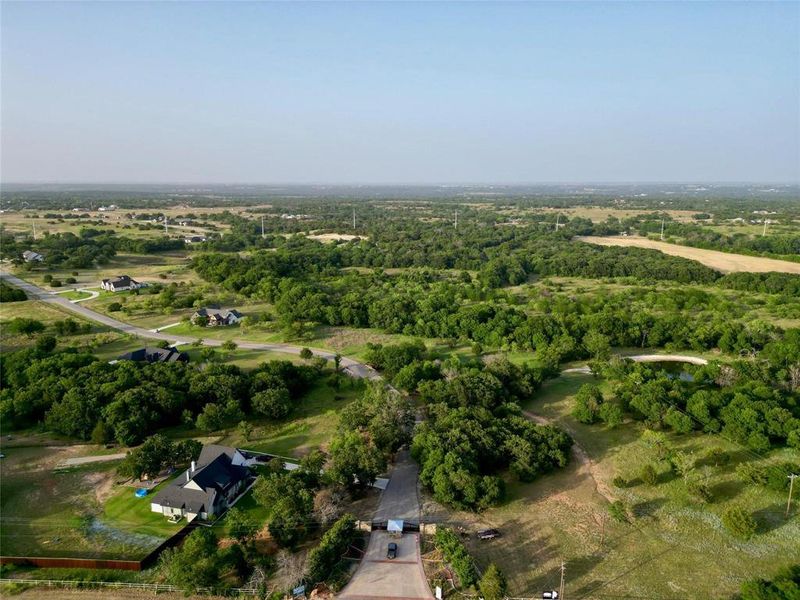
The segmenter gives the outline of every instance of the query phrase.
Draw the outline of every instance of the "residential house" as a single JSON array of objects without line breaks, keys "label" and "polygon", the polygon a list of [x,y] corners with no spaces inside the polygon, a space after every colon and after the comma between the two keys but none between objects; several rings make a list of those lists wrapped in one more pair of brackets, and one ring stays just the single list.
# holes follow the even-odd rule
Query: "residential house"
[{"label": "residential house", "polygon": [[236,310],[205,308],[201,308],[192,315],[191,319],[192,323],[196,323],[199,319],[208,318],[207,326],[217,326],[232,325],[240,322],[244,316]]},{"label": "residential house", "polygon": [[40,254],[30,250],[25,250],[22,254],[23,259],[27,262],[40,262],[44,261],[44,256]]},{"label": "residential house", "polygon": [[102,289],[113,292],[138,289],[144,285],[134,280],[127,275],[122,275],[117,277],[109,279],[103,279],[101,283]]},{"label": "residential house", "polygon": [[248,467],[254,461],[246,457],[239,449],[218,445],[208,445],[203,447],[197,462],[193,461],[188,469],[155,495],[151,502],[151,511],[173,518],[185,517],[189,523],[195,519],[208,520],[223,513],[248,487],[255,477]]},{"label": "residential house", "polygon": [[119,357],[119,360],[129,360],[139,362],[149,362],[147,363],[162,362],[170,363],[179,362],[188,362],[189,358],[187,353],[178,351],[175,347],[164,348],[150,347],[145,347],[124,354]]}]

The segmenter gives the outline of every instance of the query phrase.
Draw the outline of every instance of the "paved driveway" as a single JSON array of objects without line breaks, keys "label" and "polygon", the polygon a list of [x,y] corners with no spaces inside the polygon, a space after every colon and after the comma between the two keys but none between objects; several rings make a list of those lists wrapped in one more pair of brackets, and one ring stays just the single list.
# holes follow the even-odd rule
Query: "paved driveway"
[{"label": "paved driveway", "polygon": [[[347,586],[342,591],[338,597],[350,600],[381,599],[429,599],[433,598],[427,582],[421,560],[419,534],[407,533],[398,538],[385,531],[373,531],[365,555]],[[420,512],[417,489],[418,468],[407,450],[399,452],[387,486],[382,495],[379,507],[375,515],[376,520],[398,519],[419,522]],[[398,544],[398,556],[391,560],[385,558],[390,541]]]},{"label": "paved driveway", "polygon": [[[399,539],[384,531],[376,531],[371,534],[369,543],[365,556],[362,560],[356,573],[339,595],[344,600],[386,599],[427,600],[433,598],[428,586],[422,566],[419,544],[419,535],[406,533]],[[386,558],[387,548],[390,541],[398,544],[397,558],[390,560]]]}]

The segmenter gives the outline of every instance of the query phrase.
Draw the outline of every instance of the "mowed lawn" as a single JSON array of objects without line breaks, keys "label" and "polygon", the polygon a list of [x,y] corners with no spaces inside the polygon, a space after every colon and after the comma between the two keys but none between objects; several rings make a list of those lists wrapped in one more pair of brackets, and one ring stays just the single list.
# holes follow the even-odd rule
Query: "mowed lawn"
[{"label": "mowed lawn", "polygon": [[[729,598],[737,592],[743,580],[770,575],[782,567],[796,562],[800,552],[800,520],[796,513],[788,520],[783,517],[786,494],[742,484],[734,472],[738,463],[789,460],[800,463],[800,451],[779,449],[763,459],[720,437],[699,433],[668,436],[673,448],[695,455],[699,474],[708,482],[715,499],[706,506],[691,498],[683,481],[669,472],[663,463],[659,469],[659,483],[648,487],[637,478],[642,467],[653,459],[640,437],[644,427],[639,422],[627,422],[614,430],[601,425],[580,425],[571,416],[572,398],[581,384],[596,381],[589,375],[568,375],[549,381],[525,408],[563,426],[584,449],[593,463],[583,467],[575,462],[562,471],[548,474],[529,484],[510,483],[507,502],[478,516],[460,512],[451,517],[473,528],[497,526],[504,536],[492,541],[469,540],[469,546],[483,568],[494,560],[507,574],[512,595],[534,596],[547,589],[558,589],[561,560],[567,562],[567,597],[643,597],[659,600],[684,594],[705,598]],[[747,542],[734,538],[721,524],[721,514],[731,505],[741,506],[753,514],[759,525],[759,534]],[[624,502],[634,517],[631,524],[620,524],[608,517],[608,501],[603,494]],[[731,460],[717,467],[708,457],[712,448],[722,448]],[[622,489],[612,486],[616,474],[633,480],[633,486]]]},{"label": "mowed lawn", "polygon": [[134,530],[139,533],[166,538],[172,535],[185,525],[185,521],[177,524],[170,523],[162,514],[153,512],[150,506],[153,496],[166,486],[178,476],[183,476],[182,470],[148,492],[147,496],[140,498],[135,496],[136,487],[128,486],[122,486],[104,503],[102,520],[112,526],[124,530]]}]

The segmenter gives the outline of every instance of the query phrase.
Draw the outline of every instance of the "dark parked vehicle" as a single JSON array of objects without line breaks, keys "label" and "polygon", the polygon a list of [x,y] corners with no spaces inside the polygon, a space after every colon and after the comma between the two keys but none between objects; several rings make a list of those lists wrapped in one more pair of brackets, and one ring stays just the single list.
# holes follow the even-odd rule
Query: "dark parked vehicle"
[{"label": "dark parked vehicle", "polygon": [[486,529],[484,530],[478,531],[477,535],[479,539],[484,540],[493,539],[501,535],[498,529]]},{"label": "dark parked vehicle", "polygon": [[395,559],[397,555],[397,544],[393,542],[388,544],[387,558],[390,559]]}]

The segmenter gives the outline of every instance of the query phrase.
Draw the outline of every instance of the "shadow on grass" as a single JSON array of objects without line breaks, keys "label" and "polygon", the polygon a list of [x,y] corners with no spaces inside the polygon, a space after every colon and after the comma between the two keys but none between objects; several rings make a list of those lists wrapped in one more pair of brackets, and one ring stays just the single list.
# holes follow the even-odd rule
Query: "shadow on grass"
[{"label": "shadow on grass", "polygon": [[780,528],[791,520],[792,514],[787,520],[785,512],[786,505],[782,503],[774,503],[753,513],[753,517],[758,525],[758,533],[762,534],[767,533]]}]

